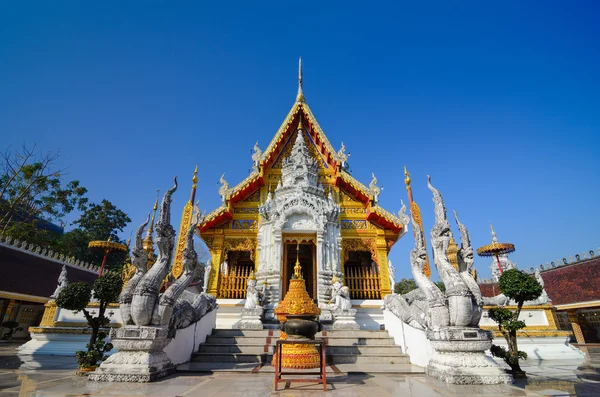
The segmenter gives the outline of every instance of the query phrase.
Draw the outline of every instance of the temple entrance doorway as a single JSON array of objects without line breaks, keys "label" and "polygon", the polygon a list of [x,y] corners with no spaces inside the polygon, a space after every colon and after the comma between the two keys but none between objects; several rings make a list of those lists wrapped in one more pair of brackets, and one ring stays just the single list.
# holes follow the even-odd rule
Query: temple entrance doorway
[{"label": "temple entrance doorway", "polygon": [[282,299],[284,298],[289,286],[289,281],[294,273],[294,269],[297,259],[302,267],[302,275],[305,281],[307,292],[312,299],[315,299],[317,295],[316,270],[316,248],[313,242],[305,243],[287,242],[284,247],[284,254],[281,273],[282,277]]}]

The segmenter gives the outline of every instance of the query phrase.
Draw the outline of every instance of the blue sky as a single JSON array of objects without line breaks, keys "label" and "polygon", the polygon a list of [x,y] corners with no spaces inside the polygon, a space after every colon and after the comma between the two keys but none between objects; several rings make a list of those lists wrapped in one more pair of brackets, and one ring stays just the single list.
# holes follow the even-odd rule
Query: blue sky
[{"label": "blue sky", "polygon": [[[443,195],[448,209],[458,210],[476,248],[490,241],[489,222],[493,222],[500,239],[517,245],[512,258],[522,269],[600,247],[598,198],[600,191],[597,175],[600,170],[600,52],[597,2],[446,2],[410,3],[296,2],[38,2],[5,3],[0,13],[0,147],[36,142],[45,149],[60,150],[60,165],[69,166],[69,177],[83,182],[93,202],[106,198],[128,213],[134,221],[124,237],[141,222],[153,203],[156,189],[168,188],[174,175],[180,176],[181,187],[172,206],[175,225],[189,192],[193,167],[200,164],[200,184],[197,196],[202,210],[209,211],[220,205],[216,183],[224,171],[231,186],[246,177],[251,164],[250,151],[256,141],[265,148],[292,105],[296,94],[297,57],[303,56],[305,94],[310,107],[335,148],[343,141],[351,153],[353,176],[367,184],[373,171],[384,187],[379,204],[394,212],[406,198],[402,170],[405,163],[412,175],[415,199],[421,205],[427,235],[433,223],[433,208],[425,177],[429,174]],[[413,243],[410,233],[391,250],[397,279],[410,276],[408,255]],[[489,276],[489,259],[475,261],[481,276]]]}]

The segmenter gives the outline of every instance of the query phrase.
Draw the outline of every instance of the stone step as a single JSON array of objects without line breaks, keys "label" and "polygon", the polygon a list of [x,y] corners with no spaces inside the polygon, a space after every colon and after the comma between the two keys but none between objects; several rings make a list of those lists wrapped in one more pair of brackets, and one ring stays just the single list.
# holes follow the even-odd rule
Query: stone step
[{"label": "stone step", "polygon": [[272,353],[255,354],[237,353],[193,353],[191,362],[212,362],[235,363],[264,363],[271,362]]},{"label": "stone step", "polygon": [[[327,341],[328,346],[360,346],[365,345],[369,346],[384,345],[394,345],[394,339],[388,336],[387,338],[366,338],[346,337],[328,336],[323,338]],[[222,344],[245,345],[250,344],[263,345],[267,344],[267,337],[256,337],[238,336],[230,337],[212,336],[213,335],[207,337],[206,344]],[[270,338],[270,344],[274,346],[279,337],[274,336]]]},{"label": "stone step", "polygon": [[[375,330],[328,330],[329,331],[319,332],[315,337],[322,338],[324,333],[326,337],[342,337],[365,338],[388,338],[390,337],[387,331]],[[281,331],[277,330],[270,330],[266,329],[260,330],[250,330],[228,329],[213,329],[212,336],[227,337],[237,337],[241,336],[250,337],[266,337],[270,336],[275,337],[279,337]]]},{"label": "stone step", "polygon": [[[259,363],[209,362],[188,362],[177,367],[177,372],[200,373],[216,373],[220,372],[225,373],[247,373],[272,375],[276,369],[272,365]],[[397,374],[420,375],[424,375],[424,369],[410,364],[337,364],[327,366],[327,376],[334,375],[353,373],[384,374]],[[298,371],[301,375],[305,370],[286,369],[286,371],[293,372]]]},{"label": "stone step", "polygon": [[354,354],[340,354],[328,355],[328,363],[337,364],[410,364],[410,359],[408,355],[393,353],[387,354],[366,355]]},{"label": "stone step", "polygon": [[[387,346],[328,346],[326,351],[328,355],[339,355],[353,354],[368,355],[378,355],[387,356],[395,354],[396,355],[402,355],[402,352],[399,346],[391,345]],[[247,344],[242,345],[222,344],[204,344],[200,346],[199,353],[232,353],[255,354],[273,353],[276,350],[274,345],[267,346],[263,345]]]},{"label": "stone step", "polygon": [[[408,355],[400,355],[396,353],[376,354],[375,355],[365,354],[327,354],[327,362],[333,364],[409,364],[410,362]],[[192,357],[192,362],[210,362],[233,363],[270,363],[273,357],[272,353],[255,354],[247,353],[195,353]]]}]

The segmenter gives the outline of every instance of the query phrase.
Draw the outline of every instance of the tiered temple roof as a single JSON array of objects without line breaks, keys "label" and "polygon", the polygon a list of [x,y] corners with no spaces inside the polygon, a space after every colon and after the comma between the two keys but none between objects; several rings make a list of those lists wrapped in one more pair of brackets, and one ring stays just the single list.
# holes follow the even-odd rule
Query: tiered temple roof
[{"label": "tiered temple roof", "polygon": [[291,109],[266,149],[262,154],[258,165],[250,175],[226,193],[226,199],[221,206],[209,213],[199,227],[201,232],[207,230],[233,218],[231,205],[244,200],[258,188],[268,183],[265,179],[265,172],[278,164],[285,152],[286,148],[292,144],[298,126],[301,121],[307,134],[308,143],[315,148],[313,153],[317,156],[320,164],[332,178],[331,183],[349,195],[358,202],[362,203],[367,215],[367,220],[395,233],[400,233],[404,227],[398,217],[378,206],[375,199],[373,201],[374,192],[347,172],[343,166],[343,160],[336,152],[318,123],[306,101],[303,94],[300,74],[299,79],[299,90],[296,100]]}]

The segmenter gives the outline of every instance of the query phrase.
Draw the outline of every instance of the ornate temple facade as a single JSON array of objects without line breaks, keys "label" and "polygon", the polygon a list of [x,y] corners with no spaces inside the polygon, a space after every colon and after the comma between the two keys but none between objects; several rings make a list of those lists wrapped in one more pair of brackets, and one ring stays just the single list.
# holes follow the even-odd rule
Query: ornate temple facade
[{"label": "ornate temple facade", "polygon": [[210,250],[212,261],[208,292],[220,298],[241,299],[245,297],[247,278],[254,272],[259,284],[266,284],[266,308],[271,310],[286,293],[296,260],[300,261],[308,292],[321,306],[330,299],[332,277],[341,277],[349,288],[353,299],[381,299],[392,290],[393,278],[388,271],[388,254],[391,248],[406,231],[400,218],[378,206],[379,189],[375,175],[368,188],[349,174],[344,144],[337,153],[323,132],[305,100],[302,88],[302,76],[300,67],[298,92],[295,103],[267,148],[263,152],[255,145],[253,159],[253,170],[247,178],[232,188],[221,178],[221,206],[207,215],[198,227],[198,233]]}]

